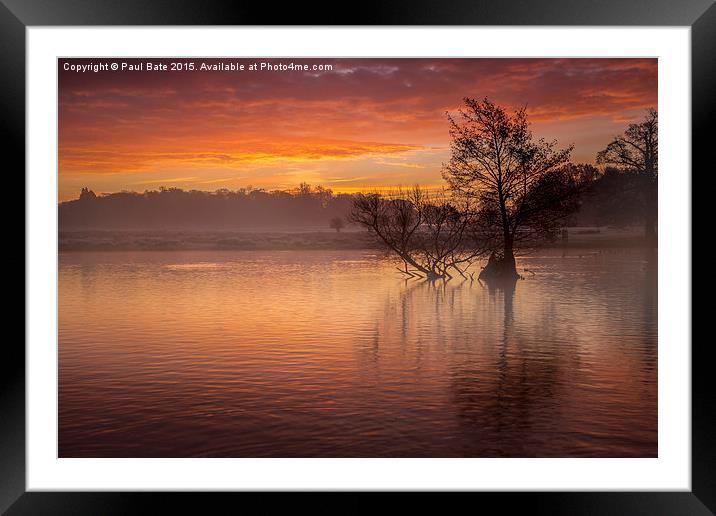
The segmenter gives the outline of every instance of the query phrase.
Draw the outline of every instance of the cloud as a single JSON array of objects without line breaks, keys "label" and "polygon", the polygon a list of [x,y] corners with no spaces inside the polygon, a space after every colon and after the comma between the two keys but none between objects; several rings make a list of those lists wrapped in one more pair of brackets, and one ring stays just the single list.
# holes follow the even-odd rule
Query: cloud
[{"label": "cloud", "polygon": [[[190,177],[184,177],[166,178],[162,180],[168,183],[178,183],[194,181],[198,179],[197,177],[194,176]],[[137,185],[144,185],[153,184],[158,182],[154,179],[150,180],[138,181],[131,183]]]},{"label": "cloud", "polygon": [[[202,170],[232,169],[242,176],[268,168],[310,162],[333,163],[331,177],[356,177],[355,162],[393,174],[414,169],[413,179],[425,179],[425,166],[430,167],[435,182],[439,181],[439,161],[430,160],[427,155],[444,156],[449,143],[445,112],[459,109],[463,97],[488,98],[513,109],[526,105],[536,135],[580,144],[574,153],[588,160],[630,121],[640,118],[647,107],[657,105],[657,59],[311,59],[307,62],[334,65],[331,72],[218,72],[196,73],[106,72],[82,74],[63,71],[60,60],[59,85],[59,177],[81,174],[122,177],[181,169],[206,182],[217,178],[202,176]],[[269,178],[253,177],[254,184],[283,181],[278,170]]]},{"label": "cloud", "polygon": [[[204,139],[188,137],[161,144],[157,141],[120,143],[116,140],[106,145],[96,145],[90,148],[78,146],[74,147],[60,144],[60,172],[112,173],[121,172],[139,172],[177,166],[201,168],[207,166],[215,167],[240,168],[244,166],[286,161],[293,162],[324,160],[354,159],[359,157],[375,155],[383,156],[422,148],[416,145],[370,142],[333,140],[314,141],[303,139],[273,141],[267,140],[228,140]],[[202,150],[191,151],[192,147]]]}]

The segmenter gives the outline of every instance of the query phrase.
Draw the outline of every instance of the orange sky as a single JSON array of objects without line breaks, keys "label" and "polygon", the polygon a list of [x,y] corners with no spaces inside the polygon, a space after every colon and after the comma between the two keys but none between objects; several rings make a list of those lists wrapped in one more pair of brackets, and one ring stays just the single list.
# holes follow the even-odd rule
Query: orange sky
[{"label": "orange sky", "polygon": [[[98,192],[142,191],[162,186],[204,190],[235,189],[249,185],[271,189],[291,189],[303,181],[340,191],[413,184],[435,185],[441,183],[440,167],[448,157],[449,138],[445,112],[459,108],[463,96],[484,97],[511,108],[527,104],[535,135],[574,145],[573,162],[594,162],[595,154],[630,122],[640,118],[647,107],[657,107],[657,59],[305,59],[136,59],[99,60],[77,59],[59,60],[59,200],[76,198],[84,185]],[[246,71],[121,71],[77,72],[65,70],[65,63],[118,62],[150,62],[242,63]],[[332,64],[332,71],[248,71],[248,65],[261,61],[275,63]]]}]

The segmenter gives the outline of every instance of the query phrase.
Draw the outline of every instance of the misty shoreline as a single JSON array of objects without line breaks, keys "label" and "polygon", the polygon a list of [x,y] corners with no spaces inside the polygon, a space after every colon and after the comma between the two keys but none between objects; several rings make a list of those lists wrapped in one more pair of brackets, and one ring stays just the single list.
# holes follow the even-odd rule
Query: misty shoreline
[{"label": "misty shoreline", "polygon": [[[339,233],[331,231],[228,231],[176,230],[78,230],[74,231],[60,231],[58,237],[58,248],[59,252],[106,251],[173,251],[196,250],[273,251],[296,250],[376,250],[382,248],[368,232],[347,230]],[[568,239],[545,243],[544,248],[627,248],[645,246],[645,239],[640,228],[582,227],[569,229]]]}]

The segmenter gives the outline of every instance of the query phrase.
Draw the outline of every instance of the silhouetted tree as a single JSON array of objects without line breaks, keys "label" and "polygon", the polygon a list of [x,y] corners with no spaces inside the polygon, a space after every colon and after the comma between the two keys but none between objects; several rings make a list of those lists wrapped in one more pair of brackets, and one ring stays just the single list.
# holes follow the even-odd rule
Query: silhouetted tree
[{"label": "silhouetted tree", "polygon": [[518,278],[514,255],[516,249],[533,246],[547,238],[552,238],[561,221],[577,207],[578,196],[587,178],[582,177],[583,169],[567,166],[572,147],[557,149],[557,143],[533,138],[524,107],[511,114],[486,98],[480,101],[465,97],[464,106],[455,116],[448,114],[451,140],[451,159],[443,167],[442,173],[450,188],[457,196],[469,200],[477,214],[476,222],[482,226],[482,232],[491,236],[496,245],[490,261],[481,276],[504,279]]},{"label": "silhouetted tree", "polygon": [[86,187],[83,187],[80,193],[79,200],[83,201],[96,199],[96,195],[93,191]]},{"label": "silhouetted tree", "polygon": [[331,227],[331,228],[336,230],[339,234],[341,230],[345,225],[342,217],[335,217],[330,220],[329,226]]},{"label": "silhouetted tree", "polygon": [[642,194],[644,203],[644,210],[645,236],[649,244],[656,245],[657,239],[656,227],[657,223],[658,148],[658,114],[654,108],[648,110],[645,117],[641,122],[630,124],[622,135],[618,136],[601,151],[597,155],[597,164],[613,165],[622,168],[635,176]]},{"label": "silhouetted tree", "polygon": [[303,182],[299,185],[297,192],[299,195],[304,196],[310,196],[312,193],[312,188],[309,183]]},{"label": "silhouetted tree", "polygon": [[443,278],[448,279],[452,277],[451,270],[465,277],[472,262],[487,250],[473,240],[475,236],[470,229],[477,227],[470,211],[454,205],[444,192],[430,193],[416,186],[408,191],[398,190],[388,197],[377,193],[355,195],[349,220],[367,228],[392,252],[404,261],[404,268],[399,270],[409,276],[422,276],[429,279]]}]

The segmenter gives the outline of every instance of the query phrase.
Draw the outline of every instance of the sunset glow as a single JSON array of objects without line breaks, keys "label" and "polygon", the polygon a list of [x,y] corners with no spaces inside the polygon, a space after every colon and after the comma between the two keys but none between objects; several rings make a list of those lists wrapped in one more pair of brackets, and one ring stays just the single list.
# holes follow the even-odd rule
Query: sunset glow
[{"label": "sunset glow", "polygon": [[[244,188],[291,189],[303,181],[342,192],[417,183],[434,186],[441,182],[440,170],[450,151],[446,113],[458,109],[464,96],[479,98],[487,96],[499,104],[516,108],[526,105],[536,136],[558,140],[561,146],[574,145],[573,161],[593,163],[597,152],[628,123],[641,118],[646,108],[657,105],[657,59],[332,59],[262,60],[269,63],[290,62],[333,65],[329,71],[163,71],[104,71],[82,73],[64,69],[64,64],[91,63],[89,59],[59,60],[59,201],[75,198],[84,185],[99,193],[125,190],[142,191],[162,186],[204,190]],[[248,65],[259,59],[230,60]],[[222,60],[192,60],[210,63]]]}]

